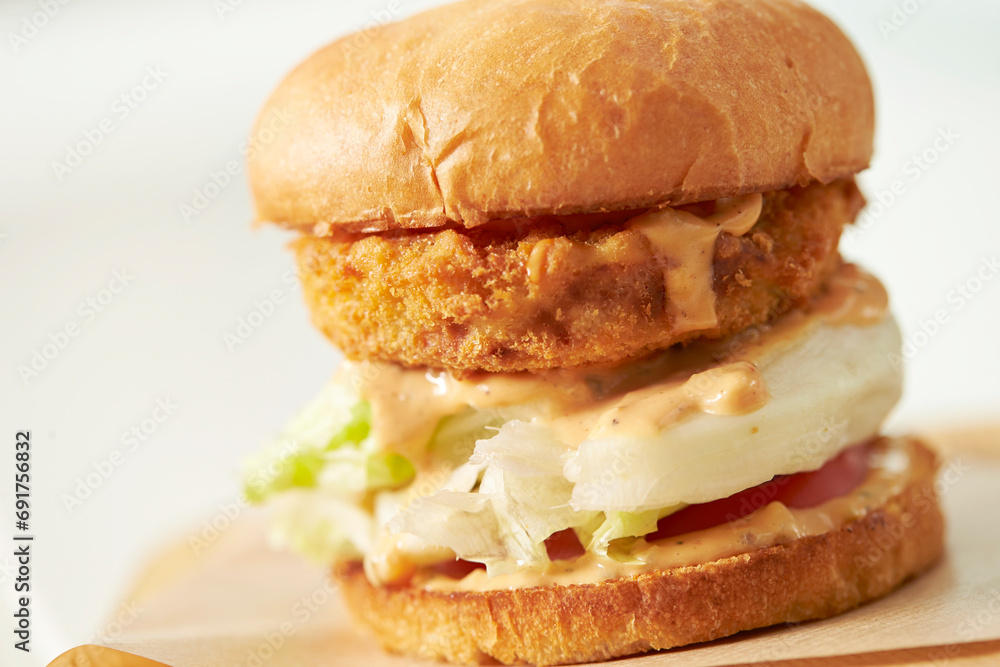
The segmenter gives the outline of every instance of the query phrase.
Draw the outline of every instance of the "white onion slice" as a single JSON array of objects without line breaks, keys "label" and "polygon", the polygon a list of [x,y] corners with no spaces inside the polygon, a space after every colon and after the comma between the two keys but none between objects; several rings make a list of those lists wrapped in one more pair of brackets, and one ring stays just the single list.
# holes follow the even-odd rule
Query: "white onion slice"
[{"label": "white onion slice", "polygon": [[633,512],[720,499],[778,476],[817,469],[846,447],[873,437],[902,392],[902,375],[889,358],[900,349],[901,337],[894,319],[888,316],[880,323],[866,327],[829,325],[817,320],[788,346],[756,361],[772,396],[766,405],[753,413],[734,417],[698,413],[654,438],[642,439],[621,437],[585,441],[565,464],[565,476],[575,484],[572,500],[574,509]]}]

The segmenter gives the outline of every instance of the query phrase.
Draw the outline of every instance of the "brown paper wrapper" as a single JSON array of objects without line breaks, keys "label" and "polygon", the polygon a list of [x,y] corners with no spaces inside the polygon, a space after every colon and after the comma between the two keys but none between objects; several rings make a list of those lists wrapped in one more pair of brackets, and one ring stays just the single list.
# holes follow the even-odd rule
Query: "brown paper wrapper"
[{"label": "brown paper wrapper", "polygon": [[[80,647],[56,660],[57,665],[134,664],[109,648],[179,667],[229,665],[281,667],[392,667],[437,664],[384,654],[372,640],[353,628],[334,587],[322,570],[305,564],[294,555],[271,552],[266,545],[264,516],[248,510],[210,544],[190,538],[152,564],[126,603],[134,603],[138,612],[134,621],[117,631],[107,648]],[[835,665],[941,664],[954,659],[964,664],[1000,664],[1000,428],[933,437],[947,455],[937,482],[948,522],[947,556],[935,569],[882,600],[829,620],[766,628],[710,643],[613,661],[633,667],[703,667],[800,660],[790,664]],[[83,651],[102,651],[103,660],[86,662]]]}]

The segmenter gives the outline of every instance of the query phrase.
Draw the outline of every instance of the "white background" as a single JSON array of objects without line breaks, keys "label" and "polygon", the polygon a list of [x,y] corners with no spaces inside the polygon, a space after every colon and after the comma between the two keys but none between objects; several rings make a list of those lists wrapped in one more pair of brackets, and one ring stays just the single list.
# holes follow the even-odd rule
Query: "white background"
[{"label": "white background", "polygon": [[[245,0],[221,16],[212,0],[143,3],[106,0],[70,1],[16,51],[9,34],[24,34],[24,21],[40,11],[38,2],[19,0],[0,4],[0,434],[0,657],[2,665],[42,664],[101,629],[146,558],[167,544],[182,541],[237,494],[239,463],[319,389],[340,358],[309,325],[297,289],[283,278],[292,267],[285,234],[273,229],[250,231],[251,203],[241,174],[188,223],[178,210],[238,153],[260,105],[285,72],[315,49],[396,5],[381,1],[328,2]],[[870,66],[878,93],[879,129],[876,161],[862,180],[871,201],[897,179],[900,196],[843,248],[885,279],[907,337],[920,348],[911,355],[906,396],[891,422],[895,430],[986,421],[1000,407],[1000,353],[997,340],[1000,277],[960,306],[955,288],[974,278],[983,261],[1000,253],[997,110],[1000,106],[1000,4],[991,0],[825,0],[818,2],[855,40]],[[31,429],[33,441],[33,654],[26,656],[11,649],[12,603],[11,561],[13,444],[18,429]],[[81,330],[36,378],[23,382],[16,369],[71,322]],[[274,289],[283,301],[247,341],[231,351],[222,340]],[[74,171],[59,179],[52,167],[108,117],[114,128]],[[81,505],[69,511],[62,499],[118,449],[124,457]],[[158,398],[177,407],[133,452],[122,444],[122,434],[152,416]],[[141,83],[148,66],[167,74],[124,119],[114,101]],[[78,304],[100,295],[118,269],[134,277],[92,320]],[[933,336],[923,337],[920,324],[942,309],[947,321]],[[399,0],[401,17],[438,2]],[[934,139],[948,130],[957,137],[947,151],[935,153]],[[930,150],[935,163],[915,172],[912,156]]]}]

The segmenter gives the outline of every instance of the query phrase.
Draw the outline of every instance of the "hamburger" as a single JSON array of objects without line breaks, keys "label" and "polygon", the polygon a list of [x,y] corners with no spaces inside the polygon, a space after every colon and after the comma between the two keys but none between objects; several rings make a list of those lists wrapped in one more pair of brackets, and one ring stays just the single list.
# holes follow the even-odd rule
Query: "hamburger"
[{"label": "hamburger", "polygon": [[763,626],[828,617],[882,596],[932,566],[942,555],[943,522],[933,484],[938,460],[917,438],[882,436],[880,427],[901,393],[900,333],[879,280],[840,257],[837,241],[865,204],[853,178],[871,159],[874,121],[872,88],[860,56],[833,22],[796,0],[466,0],[383,26],[359,50],[350,36],[313,54],[282,82],[260,116],[282,113],[290,123],[259,149],[249,169],[258,218],[298,232],[292,245],[313,322],[347,357],[328,386],[247,469],[247,494],[273,508],[273,540],[329,567],[353,616],[389,650],[462,663],[566,664],[702,642]]}]

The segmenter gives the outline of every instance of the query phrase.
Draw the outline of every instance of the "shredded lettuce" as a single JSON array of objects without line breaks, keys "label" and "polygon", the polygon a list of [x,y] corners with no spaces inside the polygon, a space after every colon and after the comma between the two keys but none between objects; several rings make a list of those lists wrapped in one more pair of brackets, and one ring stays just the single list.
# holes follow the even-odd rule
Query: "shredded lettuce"
[{"label": "shredded lettuce", "polygon": [[416,471],[412,463],[405,456],[390,452],[379,454],[370,458],[367,465],[368,481],[368,488],[374,490],[388,488],[397,488],[406,484],[415,477]]},{"label": "shredded lettuce", "polygon": [[660,516],[660,512],[654,510],[643,512],[607,512],[603,523],[593,534],[589,543],[586,548],[603,555],[607,554],[609,545],[612,541],[623,538],[641,536],[656,530],[656,526]]},{"label": "shredded lettuce", "polygon": [[[467,463],[477,441],[494,436],[503,420],[495,414],[470,409],[442,420],[427,445],[428,456],[436,466],[454,471],[438,481],[425,479],[411,485],[416,476],[415,466],[408,458],[396,452],[378,451],[371,437],[371,406],[342,383],[334,381],[291,421],[279,438],[247,464],[243,483],[248,500],[257,503],[267,502],[273,509],[272,542],[293,549],[318,562],[330,562],[338,558],[362,556],[371,550],[376,530],[414,499],[411,486],[419,486],[426,495],[442,489],[469,494],[479,482],[482,467]],[[463,512],[472,507],[466,502]]]},{"label": "shredded lettuce", "polygon": [[498,433],[500,427],[506,420],[496,411],[482,411],[468,408],[458,414],[447,417],[441,420],[431,439],[428,448],[435,465],[454,468],[465,464],[473,454],[479,441],[488,440]]},{"label": "shredded lettuce", "polygon": [[320,396],[296,417],[279,440],[248,466],[245,482],[246,495],[251,502],[263,502],[276,494],[295,488],[311,488],[319,486],[345,496],[404,486],[415,477],[415,468],[408,459],[396,453],[374,451],[369,439],[371,428],[371,410],[369,404],[333,382]]},{"label": "shredded lettuce", "polygon": [[613,511],[600,514],[604,519],[600,525],[588,535],[590,541],[582,542],[587,550],[620,561],[631,562],[630,550],[636,539],[656,531],[660,519],[681,509],[685,506],[678,505],[667,509],[636,512],[623,512]]},{"label": "shredded lettuce", "polygon": [[273,519],[269,539],[275,547],[294,550],[317,564],[325,565],[341,558],[359,558],[372,550],[377,529],[369,514],[355,503],[331,493],[316,489],[289,489],[272,499]]},{"label": "shredded lettuce", "polygon": [[512,421],[503,425],[493,437],[478,441],[468,465],[483,470],[478,489],[461,492],[446,489],[418,498],[389,522],[389,531],[416,535],[427,543],[450,548],[460,558],[486,564],[490,576],[526,567],[542,567],[549,561],[544,541],[554,533],[591,522],[596,512],[578,512],[570,505],[573,486],[562,474],[563,462],[568,450],[549,429],[519,421]]},{"label": "shredded lettuce", "polygon": [[544,541],[555,533],[572,527],[592,552],[613,556],[623,540],[655,529],[658,512],[641,513],[582,511],[572,506],[574,484],[566,478],[564,470],[573,453],[549,428],[537,423],[505,419],[501,412],[469,409],[442,419],[425,447],[432,469],[445,472],[418,477],[412,461],[397,453],[377,450],[371,437],[371,407],[354,392],[334,382],[290,423],[280,439],[249,465],[245,487],[249,500],[273,504],[275,517],[271,536],[274,543],[297,551],[320,563],[346,557],[361,557],[370,552],[384,525],[392,532],[410,534],[427,544],[449,548],[460,558],[486,564],[491,575],[528,567],[543,568],[549,561]]},{"label": "shredded lettuce", "polygon": [[326,450],[335,450],[346,444],[358,445],[364,441],[370,434],[372,414],[369,403],[365,401],[358,401],[349,409],[350,421],[332,436],[326,446]]}]

